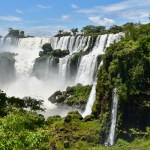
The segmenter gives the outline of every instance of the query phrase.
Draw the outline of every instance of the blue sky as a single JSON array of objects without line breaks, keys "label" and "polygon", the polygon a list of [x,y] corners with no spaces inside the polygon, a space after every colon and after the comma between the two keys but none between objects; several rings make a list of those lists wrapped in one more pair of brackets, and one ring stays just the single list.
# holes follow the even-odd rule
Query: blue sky
[{"label": "blue sky", "polygon": [[150,11],[150,0],[1,0],[0,7],[0,35],[6,34],[9,27],[16,28],[22,30],[27,34],[38,36],[50,36],[56,33],[60,29],[69,30],[72,28],[78,27],[80,30],[84,26],[91,24],[92,25],[104,25],[108,27],[114,24],[120,25],[129,22],[138,22],[139,20],[143,23],[149,22],[148,18]]}]

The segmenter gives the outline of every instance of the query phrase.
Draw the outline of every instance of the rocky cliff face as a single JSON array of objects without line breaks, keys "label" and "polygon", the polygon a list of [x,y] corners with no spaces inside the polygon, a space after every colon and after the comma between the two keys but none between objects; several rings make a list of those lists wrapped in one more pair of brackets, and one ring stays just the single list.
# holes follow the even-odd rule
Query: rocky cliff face
[{"label": "rocky cliff face", "polygon": [[15,64],[14,54],[8,53],[0,53],[0,80],[4,82],[2,82],[0,83],[4,85],[4,84],[9,82],[10,81],[15,78],[15,68],[14,64]]}]

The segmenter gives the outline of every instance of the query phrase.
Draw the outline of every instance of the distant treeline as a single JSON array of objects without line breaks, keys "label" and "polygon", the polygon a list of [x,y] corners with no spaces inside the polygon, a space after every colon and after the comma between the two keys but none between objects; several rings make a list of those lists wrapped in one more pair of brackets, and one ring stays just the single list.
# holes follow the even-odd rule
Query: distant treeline
[{"label": "distant treeline", "polygon": [[73,36],[80,35],[87,36],[91,36],[111,33],[115,34],[116,33],[129,31],[130,29],[130,31],[135,29],[136,27],[137,29],[143,25],[139,22],[140,23],[127,23],[120,26],[116,25],[114,25],[107,29],[106,28],[105,26],[100,26],[88,25],[82,28],[80,32],[78,28],[74,28],[69,31],[59,30],[57,34],[56,33],[55,37],[68,36],[75,35]]},{"label": "distant treeline", "polygon": [[[88,36],[95,36],[103,34],[108,34],[113,33],[113,34],[121,32],[124,32],[125,33],[129,31],[134,32],[135,29],[139,29],[141,27],[145,25],[143,23],[142,25],[139,21],[138,23],[127,23],[120,26],[116,25],[114,25],[108,28],[108,29],[104,26],[99,25],[101,26],[88,25],[84,27],[80,30],[77,28],[73,28],[69,31],[61,30],[58,31],[56,35],[54,35],[55,37],[70,36],[75,36],[79,35]],[[33,36],[28,35],[26,36],[24,31],[21,31],[17,29],[9,28],[8,31],[9,31],[7,35],[4,37],[8,38],[7,37],[26,38],[29,37],[35,37]]]}]

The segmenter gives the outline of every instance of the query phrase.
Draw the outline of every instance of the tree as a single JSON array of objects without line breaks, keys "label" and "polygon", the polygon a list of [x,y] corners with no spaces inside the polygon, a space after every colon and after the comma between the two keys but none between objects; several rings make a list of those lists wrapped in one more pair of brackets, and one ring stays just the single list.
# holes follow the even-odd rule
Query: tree
[{"label": "tree", "polygon": [[120,26],[114,25],[110,27],[108,31],[110,32],[108,33],[114,33],[115,34],[123,31],[123,28]]},{"label": "tree", "polygon": [[11,28],[9,28],[9,32],[7,36],[12,37],[19,37],[20,33],[20,30]]},{"label": "tree", "polygon": [[8,31],[9,32],[5,38],[10,37],[20,38],[24,38],[25,36],[24,31],[21,31],[17,29],[9,28]]},{"label": "tree", "polygon": [[64,31],[62,34],[62,36],[71,36],[71,32]]},{"label": "tree", "polygon": [[83,27],[83,29],[81,31],[82,33],[87,34],[94,34],[95,33],[96,34],[105,32],[106,28],[105,26],[97,26],[90,25]]},{"label": "tree", "polygon": [[99,33],[100,32],[101,33],[105,31],[106,29],[106,27],[104,26],[98,26],[96,27],[95,27],[94,31],[95,33]]},{"label": "tree", "polygon": [[56,33],[55,37],[61,37],[64,31],[65,30],[59,30],[57,34]]},{"label": "tree", "polygon": [[85,34],[92,33],[94,30],[95,26],[91,25],[90,25],[83,27],[82,32]]},{"label": "tree", "polygon": [[23,35],[24,37],[24,31],[20,31],[20,35]]},{"label": "tree", "polygon": [[72,34],[75,36],[76,36],[78,32],[78,28],[74,28],[72,29],[71,30]]},{"label": "tree", "polygon": [[59,30],[58,33],[60,35],[65,31],[63,30]]},{"label": "tree", "polygon": [[53,48],[52,48],[50,43],[45,43],[42,47],[44,54],[48,54],[46,53],[53,51]]},{"label": "tree", "polygon": [[13,30],[14,29],[10,27],[8,30],[9,32]]}]

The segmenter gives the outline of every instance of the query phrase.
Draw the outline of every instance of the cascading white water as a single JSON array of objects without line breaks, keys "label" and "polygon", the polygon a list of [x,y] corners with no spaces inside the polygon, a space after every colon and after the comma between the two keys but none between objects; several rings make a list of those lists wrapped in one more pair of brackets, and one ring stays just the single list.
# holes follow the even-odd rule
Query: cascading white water
[{"label": "cascading white water", "polygon": [[85,117],[91,114],[92,113],[92,109],[94,102],[96,98],[96,93],[97,79],[93,84],[91,92],[86,106],[85,110],[82,115],[82,117]]},{"label": "cascading white water", "polygon": [[[49,68],[49,64],[51,66],[52,64],[52,63],[49,58],[47,58],[46,69],[45,75],[45,79],[47,79],[49,76],[49,70],[50,72]],[[53,67],[51,67],[51,68],[52,68]]]},{"label": "cascading white water", "polygon": [[49,104],[51,103],[45,100],[49,97],[49,95],[56,91],[57,89],[54,85],[54,90],[52,89],[50,89],[50,85],[43,81],[37,79],[36,77],[30,76],[34,63],[35,59],[38,57],[39,51],[41,51],[42,44],[46,43],[50,40],[47,38],[27,38],[19,39],[19,42],[18,40],[17,45],[12,45],[11,43],[11,39],[9,38],[2,43],[1,48],[2,46],[1,51],[6,51],[11,52],[16,54],[15,58],[16,60],[15,64],[16,74],[17,78],[12,81],[8,86],[8,84],[3,87],[0,87],[2,89],[6,92],[8,96],[15,96],[19,97],[30,96],[39,99],[45,99],[44,104],[46,107],[51,108],[55,107],[56,106]]},{"label": "cascading white water", "polygon": [[63,58],[60,58],[59,69],[59,74],[64,80],[65,82],[67,71],[67,65],[69,57],[67,56]]},{"label": "cascading white water", "polygon": [[111,45],[109,44],[115,43],[113,42],[118,42],[123,35],[124,37],[124,34],[123,33],[119,33],[117,34],[113,34],[98,36],[96,40],[95,45],[93,49],[89,54],[82,57],[79,67],[76,79],[76,83],[80,83],[84,85],[88,85],[89,84],[91,85],[93,83],[95,68],[96,64],[97,56],[105,53],[105,49]]},{"label": "cascading white water", "polygon": [[[96,97],[96,91],[97,79],[97,77],[93,83],[92,89],[87,103],[85,110],[82,115],[84,117],[91,114],[92,112],[92,108],[94,104]],[[116,39],[118,41],[120,37],[121,35],[122,37],[122,34],[118,34],[114,35],[113,34],[109,34],[107,41],[106,46],[103,51],[101,51],[101,54],[105,52],[105,48],[109,47],[111,43],[112,44]],[[97,49],[98,51],[98,48],[95,47],[100,47],[99,44],[100,36],[99,36],[96,41],[96,44],[94,49],[96,53]],[[99,66],[98,69],[98,71],[101,67],[103,63],[103,61],[102,61]],[[83,67],[85,66],[84,64]],[[102,49],[99,49],[100,50]]]},{"label": "cascading white water", "polygon": [[[91,36],[87,37],[79,36],[68,36],[64,37],[60,37],[42,38],[37,37],[33,38],[22,38],[18,40],[9,38],[7,38],[4,43],[4,38],[0,38],[0,51],[7,51],[12,52],[17,54],[15,57],[16,61],[15,66],[17,74],[17,79],[9,85],[5,85],[7,86],[2,88],[6,91],[9,96],[16,96],[20,97],[29,96],[34,96],[35,98],[46,99],[53,93],[58,90],[61,90],[68,86],[66,83],[66,79],[69,80],[69,78],[66,73],[69,72],[70,67],[69,66],[69,58],[72,57],[73,53],[77,52],[84,51],[91,45],[92,38]],[[87,84],[92,84],[93,82],[96,63],[97,56],[100,54],[104,54],[105,47],[108,47],[111,42],[120,38],[120,33],[115,35],[106,35],[98,36],[95,43],[94,47],[89,54],[82,57],[79,64],[79,68],[77,71],[77,75],[76,80],[69,83],[70,85],[74,85],[78,83]],[[53,74],[52,63],[53,60],[48,60],[44,67],[46,68],[42,70],[43,78],[45,80],[40,80],[33,76],[31,76],[31,71],[32,71],[35,59],[37,58],[42,47],[46,43],[50,43],[54,49],[69,50],[71,55],[59,59],[58,69],[59,75]],[[44,106],[51,108],[51,103],[45,100],[46,105]],[[95,87],[96,89],[96,84]],[[90,92],[93,93],[95,92]],[[94,95],[96,94],[91,94]]]},{"label": "cascading white water", "polygon": [[27,77],[31,72],[34,64],[34,60],[39,56],[39,51],[43,50],[41,48],[41,47],[43,44],[48,42],[50,40],[47,38],[21,38],[23,39],[19,39],[17,47],[14,48],[10,51],[16,53],[17,53],[16,58],[15,56],[16,62],[15,64],[17,73],[25,74],[26,73]]},{"label": "cascading white water", "polygon": [[[93,83],[92,89],[90,93],[90,95],[87,102],[85,110],[82,114],[82,117],[86,117],[86,116],[91,114],[92,112],[92,108],[94,104],[96,97],[96,91],[97,81],[97,77],[96,77],[94,82]],[[98,69],[99,70],[103,64],[103,61],[102,60],[99,66]]]},{"label": "cascading white water", "polygon": [[110,146],[114,145],[115,139],[115,132],[117,117],[117,113],[118,99],[117,89],[116,87],[113,91],[113,100],[111,101],[113,101],[112,105],[111,120],[111,125],[108,138],[105,144],[107,146],[108,145],[112,145]]},{"label": "cascading white water", "polygon": [[94,75],[96,64],[97,56],[101,54],[104,54],[105,46],[107,42],[107,39],[108,35],[106,34],[107,35],[98,36],[96,43],[96,44],[93,49],[91,53],[89,53],[89,54],[82,57],[81,62],[79,66],[78,75],[77,73],[76,83],[80,83],[84,85],[88,85],[89,84],[91,85],[93,82]]}]

